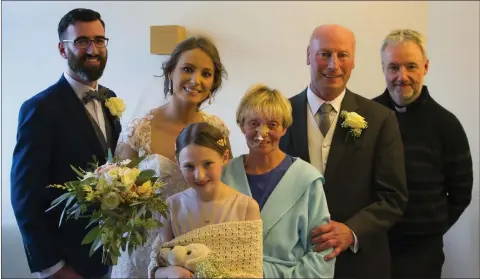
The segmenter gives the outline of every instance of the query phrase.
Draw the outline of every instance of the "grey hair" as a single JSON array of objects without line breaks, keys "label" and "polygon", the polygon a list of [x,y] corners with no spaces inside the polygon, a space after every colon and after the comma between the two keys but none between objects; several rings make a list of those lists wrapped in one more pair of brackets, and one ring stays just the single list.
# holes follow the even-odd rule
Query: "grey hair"
[{"label": "grey hair", "polygon": [[392,31],[387,35],[383,41],[381,48],[381,53],[382,55],[389,43],[399,43],[412,42],[416,44],[420,47],[422,53],[425,59],[427,59],[427,52],[425,39],[423,35],[419,32],[415,30],[411,29],[397,29]]}]

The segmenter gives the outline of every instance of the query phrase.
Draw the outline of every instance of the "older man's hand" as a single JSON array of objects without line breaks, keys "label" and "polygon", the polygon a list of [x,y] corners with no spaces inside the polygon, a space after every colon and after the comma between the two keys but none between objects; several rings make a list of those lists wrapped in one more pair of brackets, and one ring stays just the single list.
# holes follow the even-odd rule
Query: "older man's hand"
[{"label": "older man's hand", "polygon": [[328,261],[334,258],[339,255],[342,251],[346,250],[350,245],[354,244],[354,237],[352,231],[345,224],[334,221],[331,220],[329,224],[319,226],[312,230],[311,234],[312,244],[317,245],[314,249],[318,252],[322,251],[331,247],[335,250],[324,258],[324,259]]}]

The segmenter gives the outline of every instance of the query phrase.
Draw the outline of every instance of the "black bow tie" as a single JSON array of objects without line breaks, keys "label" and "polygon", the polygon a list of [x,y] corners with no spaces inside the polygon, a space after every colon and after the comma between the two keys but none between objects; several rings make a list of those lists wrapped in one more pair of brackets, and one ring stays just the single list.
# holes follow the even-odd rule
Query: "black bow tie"
[{"label": "black bow tie", "polygon": [[101,87],[98,91],[90,91],[86,92],[86,94],[82,99],[83,103],[86,104],[95,99],[99,100],[101,102],[105,101],[109,89],[105,87]]}]

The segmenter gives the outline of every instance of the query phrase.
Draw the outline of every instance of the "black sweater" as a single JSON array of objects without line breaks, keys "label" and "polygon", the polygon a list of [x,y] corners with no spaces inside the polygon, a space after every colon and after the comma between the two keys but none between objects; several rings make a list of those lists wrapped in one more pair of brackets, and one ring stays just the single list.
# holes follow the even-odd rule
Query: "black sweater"
[{"label": "black sweater", "polygon": [[404,215],[390,232],[395,235],[418,235],[443,234],[455,223],[471,201],[473,182],[473,175],[472,162],[468,140],[465,131],[456,116],[437,103],[430,95],[426,86],[423,86],[421,94],[417,100],[403,108],[404,112],[397,108],[389,95],[388,88],[384,93],[373,100],[395,110],[404,144],[407,181],[409,198]]}]

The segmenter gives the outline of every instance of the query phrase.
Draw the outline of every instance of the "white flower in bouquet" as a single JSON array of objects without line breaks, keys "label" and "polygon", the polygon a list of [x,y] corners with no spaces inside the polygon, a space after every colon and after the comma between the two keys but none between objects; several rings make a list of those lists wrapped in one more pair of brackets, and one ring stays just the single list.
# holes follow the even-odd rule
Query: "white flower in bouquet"
[{"label": "white flower in bouquet", "polygon": [[120,162],[121,167],[122,166],[128,166],[126,165],[130,164],[131,160],[130,159],[126,159]]}]

